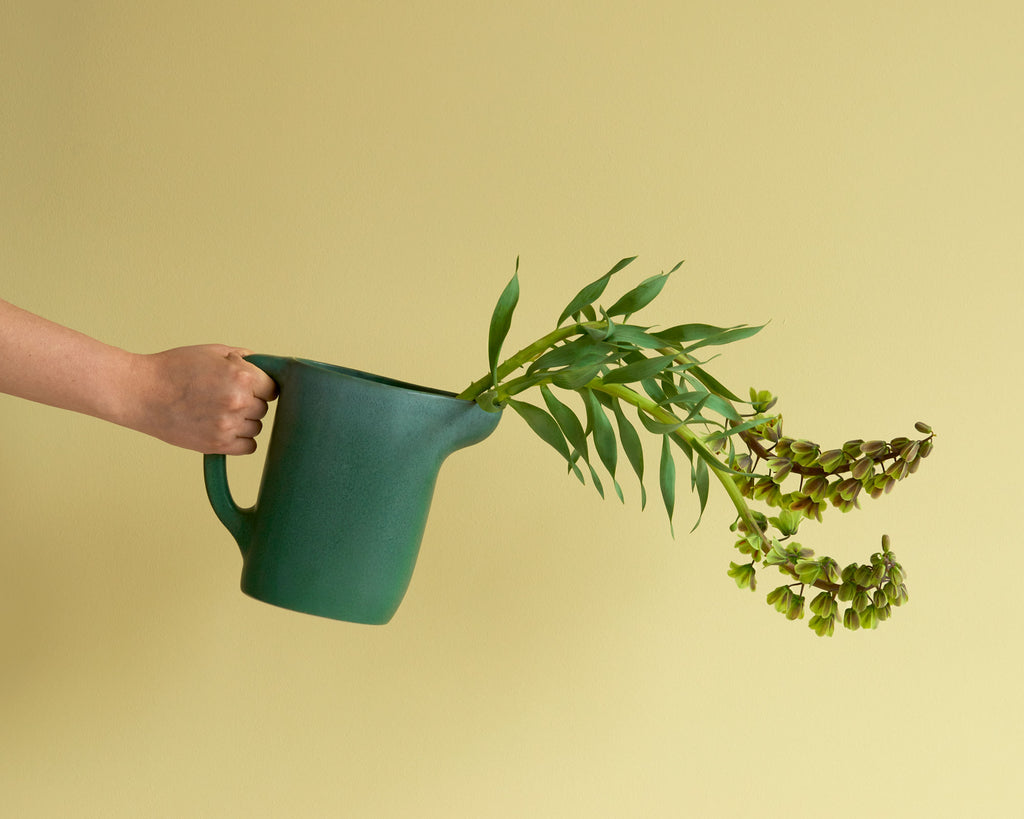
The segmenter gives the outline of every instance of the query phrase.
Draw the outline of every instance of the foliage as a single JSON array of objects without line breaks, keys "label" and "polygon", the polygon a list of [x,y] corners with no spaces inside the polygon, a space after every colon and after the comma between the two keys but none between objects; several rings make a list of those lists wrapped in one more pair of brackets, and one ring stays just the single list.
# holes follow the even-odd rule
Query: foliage
[{"label": "foliage", "polygon": [[[712,475],[722,485],[738,512],[732,527],[742,559],[729,565],[728,573],[740,588],[756,589],[759,568],[776,568],[788,581],[768,593],[767,602],[791,620],[804,619],[806,596],[814,591],[808,624],[819,636],[832,635],[838,621],[847,629],[874,628],[908,599],[904,571],[891,549],[888,535],[868,563],[845,566],[794,541],[803,520],[821,521],[829,506],[846,512],[859,507],[862,496],[879,497],[916,470],[933,448],[934,434],[925,423],[915,424],[921,439],[853,440],[830,450],[808,440],[784,435],[781,415],[769,413],[777,401],[768,391],[751,389],[744,401],[714,378],[695,354],[746,339],[760,331],[762,326],[719,327],[695,322],[660,329],[629,323],[632,316],[653,302],[681,263],[668,272],[645,279],[605,308],[598,304],[612,278],[636,259],[630,256],[582,289],[561,312],[555,329],[502,362],[500,357],[519,298],[518,263],[492,314],[488,343],[488,374],[459,394],[491,412],[509,407],[565,461],[567,470],[584,484],[588,473],[595,489],[605,497],[605,480],[622,501],[620,451],[639,483],[641,507],[646,507],[644,447],[640,430],[660,444],[657,472],[661,498],[671,527],[675,512],[677,460],[681,452],[699,505],[696,528],[707,505]],[[560,399],[556,391],[577,395],[576,410]],[[532,403],[521,398],[528,391],[540,399]],[[768,513],[751,508],[752,502],[768,507]]]}]

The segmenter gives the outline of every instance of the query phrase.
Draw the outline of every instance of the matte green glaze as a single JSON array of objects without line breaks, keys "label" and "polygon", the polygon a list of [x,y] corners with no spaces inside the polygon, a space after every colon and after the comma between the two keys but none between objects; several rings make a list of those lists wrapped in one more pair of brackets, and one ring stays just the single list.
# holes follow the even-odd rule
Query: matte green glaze
[{"label": "matte green glaze", "polygon": [[207,495],[216,514],[238,542],[243,558],[241,589],[250,596],[281,607],[340,620],[373,624],[387,624],[401,603],[413,573],[439,468],[449,453],[487,438],[501,418],[451,394],[341,367],[300,359],[254,354],[246,359],[267,372],[279,386],[279,398],[256,505],[241,509],[229,493],[224,455],[203,456]]}]

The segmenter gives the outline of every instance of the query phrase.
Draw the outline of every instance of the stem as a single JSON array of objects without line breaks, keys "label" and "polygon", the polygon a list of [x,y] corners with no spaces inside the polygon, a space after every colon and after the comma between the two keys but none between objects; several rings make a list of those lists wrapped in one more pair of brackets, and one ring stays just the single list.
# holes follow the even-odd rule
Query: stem
[{"label": "stem", "polygon": [[[527,365],[556,344],[572,336],[584,332],[584,328],[603,328],[607,326],[604,321],[576,324],[558,328],[525,347],[497,367],[497,380],[500,382],[517,369]],[[493,376],[489,373],[473,383],[457,396],[459,399],[474,400],[493,386]]]}]

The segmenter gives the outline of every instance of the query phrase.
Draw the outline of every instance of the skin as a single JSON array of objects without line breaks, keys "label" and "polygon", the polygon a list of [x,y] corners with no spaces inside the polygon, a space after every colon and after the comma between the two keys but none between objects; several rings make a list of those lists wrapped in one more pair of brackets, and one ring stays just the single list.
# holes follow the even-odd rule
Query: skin
[{"label": "skin", "polygon": [[173,445],[204,453],[247,454],[254,452],[269,402],[276,397],[276,384],[263,371],[243,360],[250,350],[217,344],[182,347],[151,354],[132,353],[104,343],[0,300],[0,392],[67,410],[90,415],[155,437]]}]

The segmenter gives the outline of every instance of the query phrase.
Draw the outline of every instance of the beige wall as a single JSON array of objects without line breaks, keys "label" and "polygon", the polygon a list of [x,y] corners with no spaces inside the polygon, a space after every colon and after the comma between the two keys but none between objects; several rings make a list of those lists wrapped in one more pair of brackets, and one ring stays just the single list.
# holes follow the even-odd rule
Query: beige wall
[{"label": "beige wall", "polygon": [[[695,504],[684,495],[674,543],[658,509],[601,502],[564,475],[555,458],[511,416],[487,443],[458,454],[445,466],[412,589],[391,626],[361,627],[292,614],[249,600],[238,591],[239,552],[205,503],[198,456],[99,422],[0,396],[0,792],[8,816],[354,816],[1019,816],[1018,767],[1024,757],[1014,416],[1019,408],[1024,194],[1023,15],[1017,3],[733,3],[177,2],[23,3],[0,14],[0,295],[25,307],[139,352],[213,340],[342,363],[453,389],[482,374],[491,304],[520,256],[523,297],[510,344],[535,337],[579,286],[633,252],[647,275],[687,258],[651,321],[773,322],[718,363],[724,380],[775,389],[791,430],[825,442],[906,434],[920,417],[941,434],[934,457],[893,495],[804,538],[845,561],[863,558],[886,530],[910,574],[912,603],[874,634],[841,632],[829,642],[787,622],[725,576],[732,554],[725,495],[716,494],[701,529],[685,535]],[[230,465],[241,497],[255,491],[260,456]]]}]

